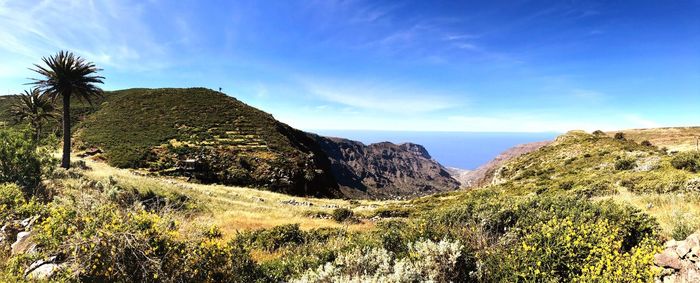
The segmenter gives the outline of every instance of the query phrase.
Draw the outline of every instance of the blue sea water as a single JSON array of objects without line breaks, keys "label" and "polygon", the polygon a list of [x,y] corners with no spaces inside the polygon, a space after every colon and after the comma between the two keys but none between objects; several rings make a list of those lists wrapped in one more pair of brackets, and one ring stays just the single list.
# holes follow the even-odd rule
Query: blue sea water
[{"label": "blue sea water", "polygon": [[474,169],[492,159],[503,151],[518,144],[548,140],[553,140],[560,133],[495,133],[473,132],[419,132],[385,131],[345,130],[312,130],[311,132],[326,136],[339,137],[360,141],[366,144],[387,141],[395,143],[411,142],[423,145],[428,151],[432,157],[445,166],[466,169]]}]

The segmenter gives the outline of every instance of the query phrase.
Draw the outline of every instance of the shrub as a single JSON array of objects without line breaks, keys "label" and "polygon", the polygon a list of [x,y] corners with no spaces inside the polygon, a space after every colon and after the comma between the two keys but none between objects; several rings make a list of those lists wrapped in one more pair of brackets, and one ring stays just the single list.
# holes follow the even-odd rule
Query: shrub
[{"label": "shrub", "polygon": [[374,212],[374,216],[382,218],[404,218],[410,216],[411,212],[412,211],[406,208],[379,208]]},{"label": "shrub", "polygon": [[25,203],[25,200],[22,192],[20,188],[14,184],[0,184],[0,212],[3,212],[14,209],[19,206]]},{"label": "shrub", "polygon": [[595,136],[603,136],[606,134],[603,131],[599,130],[595,130],[595,131],[591,133]]},{"label": "shrub", "polygon": [[[658,243],[653,242],[651,238],[644,238],[642,242],[632,250],[625,249],[620,228],[609,221],[604,219],[596,221],[583,221],[567,217],[565,218],[554,218],[546,222],[536,224],[520,231],[521,239],[510,248],[502,259],[501,270],[496,271],[496,281],[519,282],[572,282],[590,282],[602,277],[612,279],[617,282],[646,282],[653,281],[655,274],[651,268],[654,253],[658,248]],[[604,279],[596,282],[610,282]]]},{"label": "shrub", "polygon": [[626,140],[625,134],[621,132],[618,132],[614,134],[614,139],[619,140]]},{"label": "shrub", "polygon": [[168,282],[247,282],[258,280],[262,275],[247,251],[240,244],[196,236],[208,233],[198,233],[181,238],[174,220],[145,210],[141,208],[124,209],[100,196],[91,196],[86,194],[73,199],[59,199],[51,203],[44,221],[35,226],[35,240],[47,254],[66,255],[70,257],[69,265],[62,276],[68,281],[107,282],[158,282],[164,279]]},{"label": "shrub", "polygon": [[39,203],[33,198],[28,201],[26,201],[22,191],[16,184],[0,184],[0,223],[4,223],[8,220],[15,220],[36,215],[37,214],[42,214],[44,209],[43,205]]},{"label": "shrub", "polygon": [[700,152],[682,152],[677,154],[672,157],[671,162],[672,166],[677,169],[689,171],[694,173],[700,171]]},{"label": "shrub", "polygon": [[275,251],[283,247],[305,243],[305,232],[300,229],[298,224],[289,224],[287,225],[282,225],[274,227],[270,229],[253,231],[248,235],[241,235],[241,239],[248,242],[254,246],[269,251]]},{"label": "shrub", "polygon": [[637,166],[636,161],[635,159],[628,157],[624,157],[617,159],[614,164],[615,171],[616,170],[629,170],[633,169]]},{"label": "shrub", "polygon": [[640,145],[650,147],[654,146],[653,145],[650,141],[646,140],[645,140],[641,142]]},{"label": "shrub", "polygon": [[464,257],[462,257],[462,245],[458,242],[443,240],[437,243],[425,239],[409,245],[410,256],[398,260],[392,252],[379,248],[372,248],[356,249],[340,255],[333,261],[320,266],[314,270],[309,270],[298,279],[291,282],[450,282],[461,279],[455,276],[459,274],[457,269]]},{"label": "shrub", "polygon": [[354,212],[352,210],[345,208],[338,208],[333,210],[332,214],[332,218],[336,221],[338,222],[342,222],[350,219],[354,216]]},{"label": "shrub", "polygon": [[39,183],[43,174],[42,169],[42,165],[50,165],[52,159],[49,152],[45,150],[39,150],[36,145],[32,140],[32,134],[28,131],[24,130],[0,129],[0,183],[16,183],[25,189],[25,196],[28,196]]},{"label": "shrub", "polygon": [[671,233],[672,238],[679,241],[684,240],[690,235],[696,231],[698,227],[695,227],[684,221],[678,221],[674,226]]}]

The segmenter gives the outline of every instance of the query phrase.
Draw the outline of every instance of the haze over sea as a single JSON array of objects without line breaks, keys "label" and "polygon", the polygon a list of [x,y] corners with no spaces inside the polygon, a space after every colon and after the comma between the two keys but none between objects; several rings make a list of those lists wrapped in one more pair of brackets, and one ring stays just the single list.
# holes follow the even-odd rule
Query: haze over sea
[{"label": "haze over sea", "polygon": [[387,141],[395,143],[413,142],[424,146],[433,158],[445,166],[472,170],[492,159],[503,151],[519,144],[555,139],[560,133],[549,132],[545,133],[505,133],[483,132],[452,132],[386,131],[352,130],[312,130],[310,131],[326,136],[347,138],[360,141],[366,144]]}]

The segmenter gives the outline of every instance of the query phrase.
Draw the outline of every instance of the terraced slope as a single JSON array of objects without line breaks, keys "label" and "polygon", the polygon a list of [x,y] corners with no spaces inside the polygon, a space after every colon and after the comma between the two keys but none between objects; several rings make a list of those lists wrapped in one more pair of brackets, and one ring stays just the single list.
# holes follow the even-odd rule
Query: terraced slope
[{"label": "terraced slope", "polygon": [[79,125],[76,132],[76,145],[79,149],[91,152],[103,152],[96,156],[117,167],[146,169],[154,174],[184,176],[200,182],[264,188],[277,192],[308,196],[362,198],[401,198],[457,189],[459,185],[438,162],[432,159],[422,146],[411,144],[398,145],[383,143],[366,146],[356,141],[326,138],[294,129],[276,120],[269,114],[247,105],[222,93],[202,88],[184,89],[132,89],[109,92],[99,110],[87,116]]},{"label": "terraced slope", "polygon": [[113,166],[124,168],[146,168],[151,171],[171,175],[183,175],[208,183],[218,183],[267,188],[274,191],[298,195],[329,196],[341,196],[329,169],[330,163],[315,142],[304,133],[277,121],[270,115],[247,105],[222,93],[202,88],[185,89],[129,89],[108,93],[99,111],[89,116],[80,124],[76,136],[78,146],[84,149],[98,148],[104,151],[104,159]]}]

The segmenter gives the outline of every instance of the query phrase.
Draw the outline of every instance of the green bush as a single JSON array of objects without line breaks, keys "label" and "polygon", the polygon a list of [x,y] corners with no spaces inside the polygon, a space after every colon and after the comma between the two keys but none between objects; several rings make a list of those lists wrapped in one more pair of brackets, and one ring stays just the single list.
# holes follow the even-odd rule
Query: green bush
[{"label": "green bush", "polygon": [[267,229],[254,231],[247,234],[239,235],[242,241],[246,242],[253,247],[260,248],[267,251],[275,251],[281,248],[291,246],[299,245],[305,243],[306,233],[300,229],[298,224],[289,224],[287,225],[282,225]]},{"label": "green bush", "polygon": [[354,216],[354,212],[352,210],[345,208],[337,208],[332,211],[332,217],[335,221],[339,222],[343,222],[350,219]]},{"label": "green bush", "polygon": [[51,160],[50,153],[46,151],[38,149],[37,144],[33,142],[31,132],[24,130],[0,129],[0,183],[15,183],[24,188],[26,194],[30,193],[39,183],[43,174],[42,169],[42,165],[49,165]]},{"label": "green bush", "polygon": [[412,210],[406,208],[379,208],[381,209],[377,209],[374,213],[374,216],[382,218],[403,218],[411,216]]},{"label": "green bush", "polygon": [[619,140],[626,140],[625,134],[621,132],[618,132],[614,134],[614,139]]},{"label": "green bush", "polygon": [[604,219],[593,221],[582,221],[582,219],[562,218],[555,218],[545,222],[536,224],[519,231],[520,240],[502,254],[497,255],[502,263],[497,267],[491,267],[494,271],[491,275],[493,281],[511,282],[608,282],[612,279],[616,282],[651,282],[656,274],[651,267],[654,253],[659,249],[658,243],[653,243],[651,238],[646,238],[632,249],[625,249],[620,227]]},{"label": "green bush", "polygon": [[689,171],[694,173],[700,171],[700,152],[691,151],[693,152],[682,152],[677,154],[672,157],[671,162],[672,166],[677,169]]},{"label": "green bush", "polygon": [[614,166],[615,170],[629,170],[633,169],[637,166],[636,161],[634,158],[628,157],[621,157],[615,161]]},{"label": "green bush", "polygon": [[0,184],[0,223],[4,223],[8,220],[16,220],[44,213],[44,208],[43,204],[39,203],[33,198],[28,201],[26,200],[22,191],[16,184]]},{"label": "green bush", "polygon": [[[50,204],[44,221],[35,226],[35,240],[47,254],[60,254],[70,256],[69,267],[60,275],[67,281],[108,282],[212,282],[251,282],[259,279],[263,276],[247,250],[237,242],[227,242],[209,237],[197,237],[209,232],[181,235],[174,220],[137,207],[125,209],[101,196],[85,194],[76,198],[66,199],[58,199]],[[32,261],[27,261],[18,271],[22,271]]]}]

